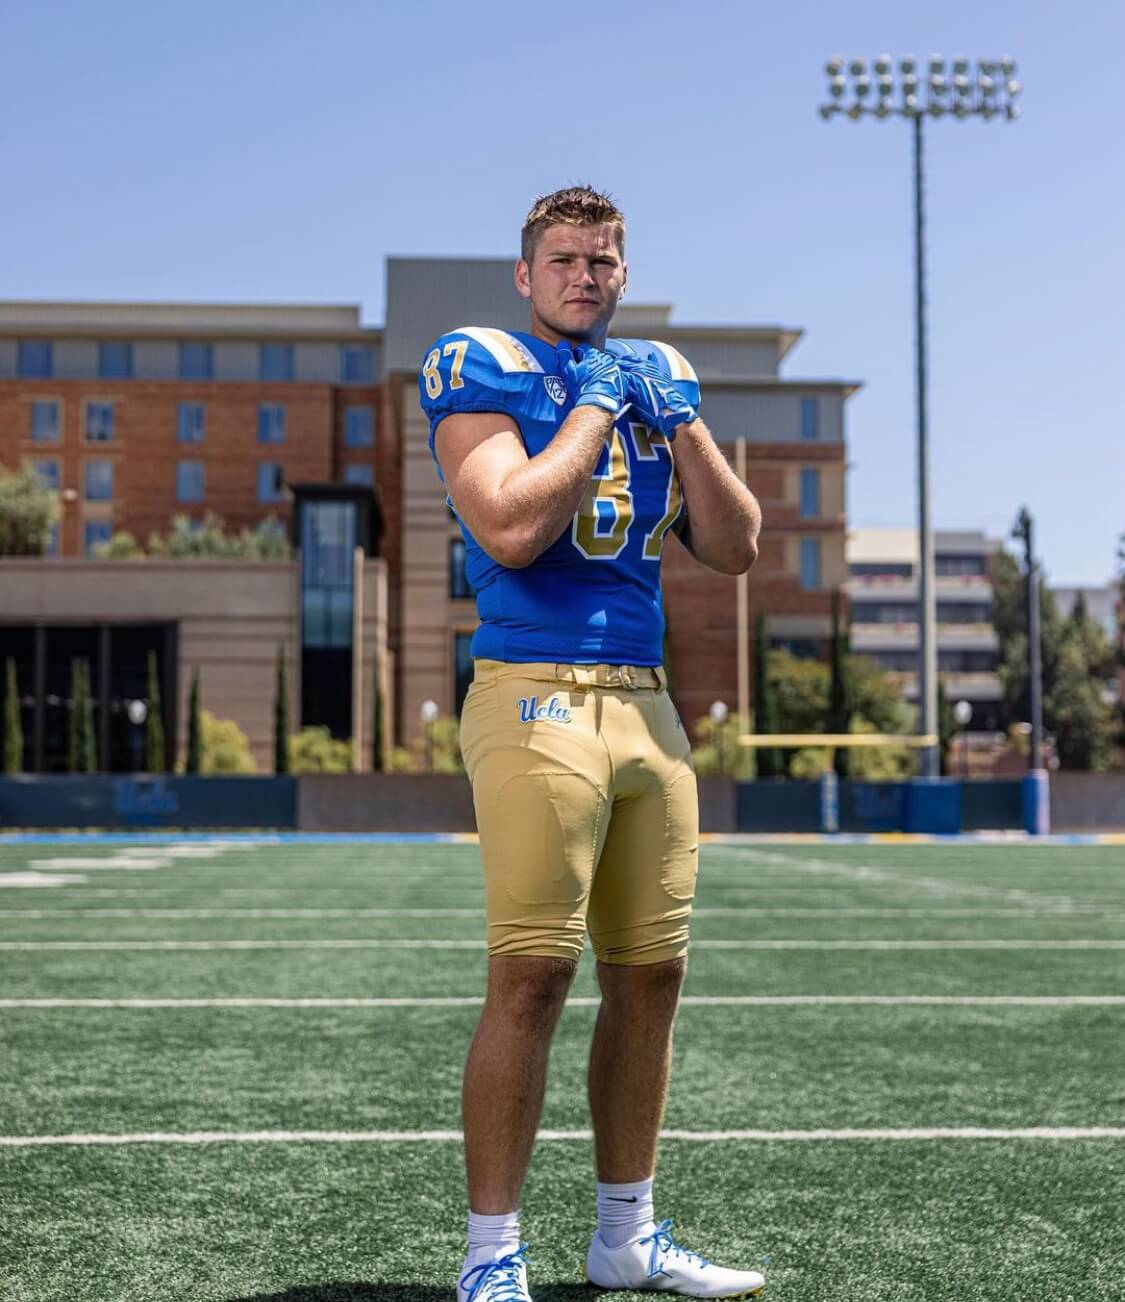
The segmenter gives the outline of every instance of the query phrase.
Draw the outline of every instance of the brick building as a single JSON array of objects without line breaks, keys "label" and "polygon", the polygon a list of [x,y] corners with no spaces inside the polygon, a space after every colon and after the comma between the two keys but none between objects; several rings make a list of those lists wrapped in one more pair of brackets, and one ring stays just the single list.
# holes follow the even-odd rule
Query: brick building
[{"label": "brick building", "polygon": [[[363,326],[356,307],[81,303],[0,303],[0,465],[29,459],[60,496],[63,514],[33,609],[15,610],[4,596],[15,591],[0,561],[0,639],[12,645],[18,620],[41,661],[37,681],[61,681],[62,661],[51,671],[49,641],[73,645],[73,573],[96,544],[123,529],[142,541],[180,512],[194,521],[214,510],[234,529],[276,515],[288,528],[294,523],[291,485],[371,487],[378,501],[386,663],[369,667],[368,693],[376,680],[386,683],[391,730],[400,742],[415,735],[421,702],[433,699],[444,714],[457,709],[471,673],[469,643],[475,619],[456,528],[443,503],[417,398],[417,373],[424,347],[446,329],[471,322],[525,329],[527,307],[514,291],[508,259],[389,259],[385,327]],[[667,340],[690,359],[703,385],[705,418],[728,457],[740,437],[747,441],[749,482],[762,503],[765,519],[760,558],[751,575],[751,611],[768,611],[771,642],[804,654],[822,654],[828,637],[831,591],[845,582],[844,404],[857,385],[837,380],[788,380],[779,371],[802,332],[778,326],[689,326],[673,322],[669,305],[631,304],[617,314],[616,333]],[[673,542],[665,557],[670,658],[677,698],[686,719],[697,719],[715,697],[736,700],[736,580],[707,571]],[[185,702],[188,667],[170,639],[172,734]],[[269,763],[261,703],[246,701],[259,763]],[[262,694],[271,691],[261,647],[245,647]],[[118,623],[111,586],[102,581],[101,625]],[[313,597],[306,597],[293,638],[305,636]],[[122,708],[108,687],[101,709]],[[300,679],[303,660],[293,645],[295,673]],[[346,676],[344,658],[332,672]]]}]

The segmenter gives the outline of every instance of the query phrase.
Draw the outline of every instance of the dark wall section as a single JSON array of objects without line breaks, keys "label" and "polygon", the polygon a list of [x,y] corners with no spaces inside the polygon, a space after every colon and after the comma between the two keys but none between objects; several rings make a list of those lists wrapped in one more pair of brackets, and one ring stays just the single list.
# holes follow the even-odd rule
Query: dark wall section
[{"label": "dark wall section", "polygon": [[302,832],[430,832],[435,833],[476,832],[476,825],[471,790],[467,777],[447,775],[372,774],[368,775],[303,775],[299,780],[297,825]]},{"label": "dark wall section", "polygon": [[0,827],[79,828],[108,828],[291,829],[295,828],[296,780],[292,778],[216,777],[154,777],[72,776],[45,778],[31,776],[0,778]]}]

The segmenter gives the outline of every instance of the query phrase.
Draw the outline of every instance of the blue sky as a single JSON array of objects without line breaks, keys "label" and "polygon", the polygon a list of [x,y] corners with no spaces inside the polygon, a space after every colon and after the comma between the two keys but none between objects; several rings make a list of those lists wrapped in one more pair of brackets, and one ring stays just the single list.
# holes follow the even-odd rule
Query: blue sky
[{"label": "blue sky", "polygon": [[941,6],[868,3],[551,5],[200,0],[191,4],[46,2],[0,14],[0,136],[7,182],[0,256],[0,297],[359,302],[369,323],[383,320],[383,258],[388,254],[502,255],[514,252],[520,221],[535,194],[584,179],[610,190],[628,215],[632,299],[672,301],[681,322],[777,322],[806,329],[785,373],[863,380],[849,410],[849,518],[854,525],[909,526],[915,519],[910,134],[903,121],[820,121],[827,54],[1015,56],[1026,89],[1019,123],[944,120],[927,125],[933,517],[936,525],[1006,532],[1023,502],[1034,512],[1047,571],[1054,582],[1106,582],[1125,517],[1125,240],[1120,61],[1125,45],[1125,6],[1100,0],[1079,5],[951,0]]}]

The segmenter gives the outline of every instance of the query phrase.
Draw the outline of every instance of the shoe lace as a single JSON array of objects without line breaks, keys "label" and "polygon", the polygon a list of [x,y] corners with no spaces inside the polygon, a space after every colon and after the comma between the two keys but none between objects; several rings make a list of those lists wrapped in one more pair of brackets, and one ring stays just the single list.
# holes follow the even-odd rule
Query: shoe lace
[{"label": "shoe lace", "polygon": [[669,1256],[681,1256],[688,1260],[695,1259],[701,1268],[710,1265],[710,1261],[676,1243],[672,1236],[671,1229],[672,1223],[671,1219],[665,1219],[656,1228],[653,1234],[641,1239],[640,1244],[652,1244],[648,1266],[648,1274],[650,1278],[656,1275],[670,1273],[663,1269],[663,1260]]},{"label": "shoe lace", "polygon": [[467,1302],[472,1302],[480,1296],[480,1302],[485,1302],[484,1290],[488,1287],[487,1302],[525,1302],[526,1296],[520,1276],[520,1268],[524,1263],[529,1246],[525,1242],[518,1250],[494,1260],[481,1263],[467,1271],[460,1280],[460,1285],[468,1294]]}]

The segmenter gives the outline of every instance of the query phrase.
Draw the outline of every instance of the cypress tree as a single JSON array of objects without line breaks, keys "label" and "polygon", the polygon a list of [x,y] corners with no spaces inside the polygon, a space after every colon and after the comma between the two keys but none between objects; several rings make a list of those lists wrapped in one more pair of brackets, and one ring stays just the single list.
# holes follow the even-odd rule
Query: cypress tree
[{"label": "cypress tree", "polygon": [[274,768],[276,774],[289,774],[291,769],[287,677],[284,650],[284,646],[280,643],[278,647],[276,674],[276,689],[274,707]]},{"label": "cypress tree", "polygon": [[78,771],[85,773],[96,773],[98,768],[98,761],[94,727],[92,689],[90,665],[88,660],[82,659],[79,663],[82,683],[81,706],[79,716]]},{"label": "cypress tree", "polygon": [[73,774],[80,771],[80,735],[81,721],[84,709],[82,663],[76,656],[71,662],[71,675],[69,709],[67,719],[67,772]]},{"label": "cypress tree", "polygon": [[166,772],[165,745],[156,653],[150,649],[148,656],[148,684],[147,688],[148,706],[145,724],[145,771],[149,773],[161,773]]},{"label": "cypress tree", "polygon": [[[849,732],[851,711],[849,693],[847,662],[849,638],[846,627],[841,627],[840,610],[840,593],[837,588],[832,597],[832,624],[830,658],[830,685],[828,715],[826,732],[844,734]],[[834,768],[840,778],[848,778],[850,770],[850,755],[847,747],[836,747],[834,753]]]},{"label": "cypress tree", "polygon": [[[768,646],[766,613],[760,610],[755,619],[755,644],[754,665],[755,687],[755,731],[759,733],[777,732],[776,715],[768,674]],[[759,747],[757,755],[757,772],[760,777],[775,777],[784,776],[784,762],[782,754],[776,749]]]},{"label": "cypress tree", "polygon": [[372,768],[374,772],[384,772],[385,762],[383,744],[383,734],[384,708],[382,694],[376,686],[373,698],[373,728],[372,751]]},{"label": "cypress tree", "polygon": [[7,657],[6,664],[6,676],[3,717],[3,771],[9,774],[21,773],[23,754],[23,739],[15,660]]},{"label": "cypress tree", "polygon": [[190,694],[187,747],[185,763],[185,772],[189,774],[198,774],[201,770],[202,735],[200,697],[200,675],[197,667],[193,672]]}]

